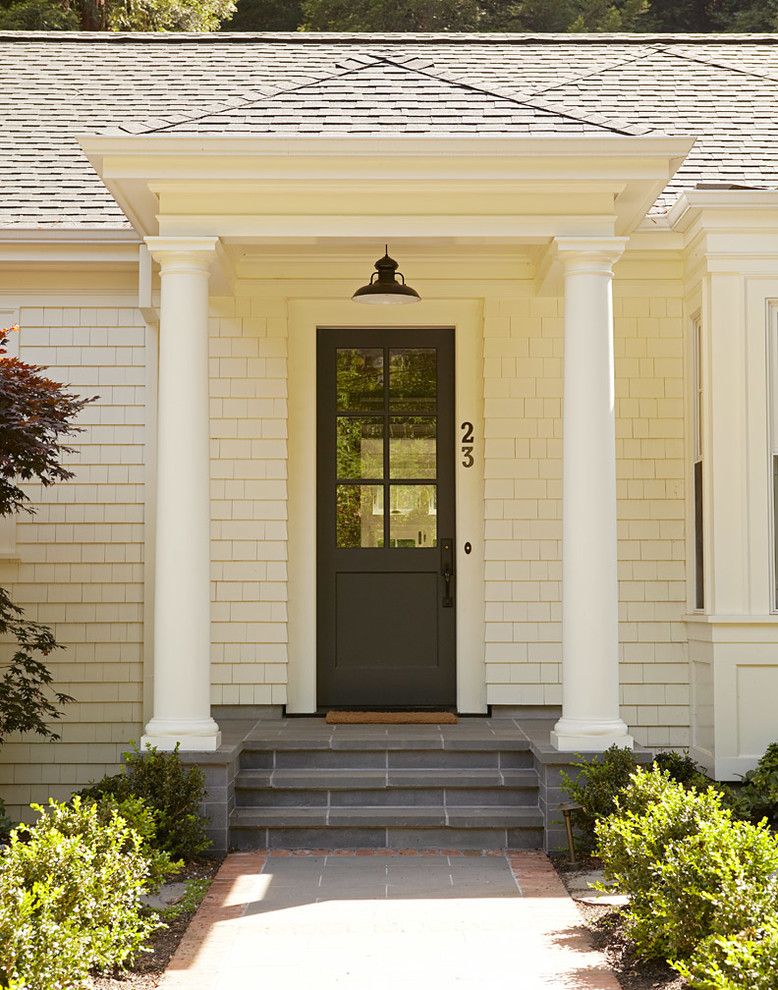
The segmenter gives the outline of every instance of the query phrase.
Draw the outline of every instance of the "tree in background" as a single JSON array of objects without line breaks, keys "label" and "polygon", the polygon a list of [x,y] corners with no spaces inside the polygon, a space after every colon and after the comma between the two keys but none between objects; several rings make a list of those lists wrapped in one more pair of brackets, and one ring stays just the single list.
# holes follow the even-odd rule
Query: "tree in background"
[{"label": "tree in background", "polygon": [[717,4],[717,0],[651,0],[645,21],[645,30],[661,32],[693,33],[727,29],[723,26],[719,26],[714,15],[714,8]]},{"label": "tree in background", "polygon": [[218,30],[265,32],[317,31],[380,32],[608,32],[778,32],[778,0],[236,0],[216,0],[0,0],[0,30],[181,31],[208,32]]},{"label": "tree in background", "polygon": [[263,32],[289,32],[296,31],[303,20],[301,0],[240,0],[233,18],[223,25],[224,29],[230,31]]},{"label": "tree in background", "polygon": [[281,0],[238,0],[238,10],[233,20],[223,26],[228,30],[273,31],[283,30],[377,32],[428,31],[529,32],[685,32],[692,33],[778,30],[778,0],[292,0],[287,5]]},{"label": "tree in background", "polygon": [[717,30],[725,30],[748,33],[757,32],[778,32],[778,0],[754,0],[743,2],[739,0],[720,0],[714,6],[714,20]]},{"label": "tree in background", "polygon": [[477,0],[304,0],[302,7],[304,18],[303,29],[308,31],[401,32],[473,31],[478,28],[479,12]]},{"label": "tree in background", "polygon": [[[12,330],[0,329],[0,517],[34,511],[28,496],[18,483],[35,479],[45,487],[74,476],[60,462],[61,456],[73,450],[61,442],[64,437],[80,432],[72,421],[92,399],[75,396],[58,383],[44,376],[41,368],[8,356],[7,339]],[[10,732],[31,732],[52,740],[59,738],[46,723],[61,718],[60,706],[74,700],[63,693],[49,691],[53,676],[38,657],[50,655],[58,646],[51,630],[42,624],[28,620],[4,588],[0,589],[0,745]]]},{"label": "tree in background", "polygon": [[236,10],[234,0],[0,0],[0,30],[76,30],[99,31],[150,31],[155,32],[178,31],[207,32],[216,31]]}]

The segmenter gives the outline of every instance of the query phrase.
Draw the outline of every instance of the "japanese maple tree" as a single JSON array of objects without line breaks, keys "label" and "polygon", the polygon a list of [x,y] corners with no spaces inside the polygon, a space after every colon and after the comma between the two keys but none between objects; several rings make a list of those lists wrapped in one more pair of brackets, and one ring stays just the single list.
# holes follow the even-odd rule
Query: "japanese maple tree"
[{"label": "japanese maple tree", "polygon": [[[43,374],[44,368],[26,363],[8,354],[8,336],[19,328],[0,329],[0,517],[35,510],[21,483],[34,480],[46,487],[74,476],[61,462],[62,456],[72,451],[62,440],[81,431],[74,419],[93,398],[81,398]],[[50,739],[59,738],[47,723],[62,717],[61,706],[74,700],[69,696],[51,689],[52,675],[41,659],[59,647],[51,630],[43,624],[27,619],[23,609],[15,603],[6,589],[0,588],[0,744],[10,732],[32,732]]]}]

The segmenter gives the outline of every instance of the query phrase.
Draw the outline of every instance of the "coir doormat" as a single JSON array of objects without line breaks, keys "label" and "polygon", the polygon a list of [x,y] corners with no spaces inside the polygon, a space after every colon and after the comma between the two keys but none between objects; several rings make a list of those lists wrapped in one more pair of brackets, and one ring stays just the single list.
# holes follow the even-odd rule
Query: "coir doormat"
[{"label": "coir doormat", "polygon": [[341,711],[329,710],[326,716],[326,722],[330,724],[458,724],[458,719],[455,714],[448,712],[397,712],[385,711],[381,712],[361,711]]}]

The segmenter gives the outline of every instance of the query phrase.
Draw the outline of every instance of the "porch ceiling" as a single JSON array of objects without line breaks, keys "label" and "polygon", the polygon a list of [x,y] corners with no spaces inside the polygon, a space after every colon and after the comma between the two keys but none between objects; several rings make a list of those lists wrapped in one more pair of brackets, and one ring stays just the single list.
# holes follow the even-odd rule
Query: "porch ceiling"
[{"label": "porch ceiling", "polygon": [[98,173],[141,236],[218,236],[226,243],[308,243],[340,238],[375,240],[404,238],[481,243],[543,244],[555,236],[629,234],[638,224],[690,150],[694,139],[638,136],[512,137],[305,137],[278,138],[214,135],[188,136],[156,135],[84,137],[80,142]]}]

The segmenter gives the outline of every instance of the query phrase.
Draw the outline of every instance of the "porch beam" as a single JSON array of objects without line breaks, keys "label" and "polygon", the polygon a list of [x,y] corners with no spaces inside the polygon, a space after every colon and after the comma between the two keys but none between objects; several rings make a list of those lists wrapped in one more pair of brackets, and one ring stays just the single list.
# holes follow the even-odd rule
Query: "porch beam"
[{"label": "porch beam", "polygon": [[161,291],[159,344],[157,475],[155,560],[153,713],[142,741],[169,751],[178,743],[183,751],[214,751],[221,743],[219,728],[210,715],[210,562],[208,304],[210,271],[217,257],[218,238],[150,238],[145,239],[149,251],[160,267]]},{"label": "porch beam", "polygon": [[614,744],[631,749],[633,742],[619,713],[619,661],[615,441],[615,402],[612,289],[613,266],[626,246],[626,238],[557,238],[556,250],[564,272],[565,313],[564,324],[562,622],[563,653],[563,712],[552,733],[552,744],[561,751],[599,752]]}]

